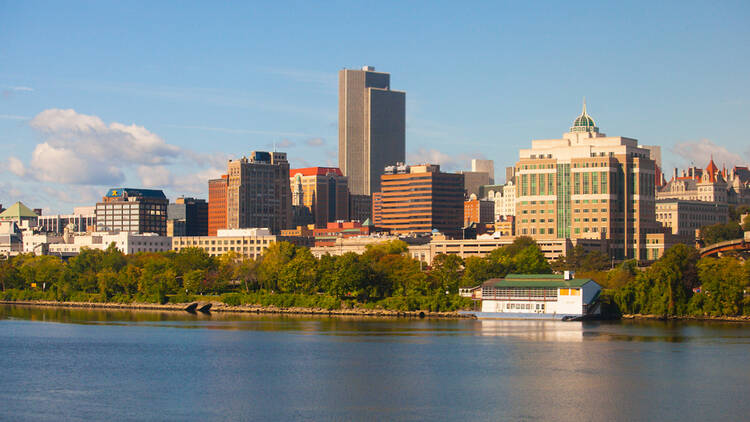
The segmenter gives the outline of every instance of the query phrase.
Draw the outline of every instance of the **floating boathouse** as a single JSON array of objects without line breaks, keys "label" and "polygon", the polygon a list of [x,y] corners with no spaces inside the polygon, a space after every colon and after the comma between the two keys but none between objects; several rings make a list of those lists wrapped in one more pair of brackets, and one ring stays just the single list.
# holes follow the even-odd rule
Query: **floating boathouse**
[{"label": "floating boathouse", "polygon": [[473,294],[474,298],[481,300],[481,312],[471,312],[479,318],[520,319],[556,319],[569,320],[598,315],[600,310],[598,300],[602,287],[593,280],[585,278],[575,278],[572,273],[566,272],[560,275],[548,274],[511,274],[503,278],[491,278],[481,285],[481,295]]}]

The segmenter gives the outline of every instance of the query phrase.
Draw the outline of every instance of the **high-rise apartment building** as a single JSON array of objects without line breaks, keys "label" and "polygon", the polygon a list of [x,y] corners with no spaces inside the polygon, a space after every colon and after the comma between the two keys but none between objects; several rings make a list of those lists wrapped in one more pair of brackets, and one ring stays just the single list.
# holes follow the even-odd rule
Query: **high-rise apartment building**
[{"label": "high-rise apartment building", "polygon": [[175,203],[168,205],[167,212],[167,236],[206,236],[208,232],[208,203],[202,199],[180,197],[175,200]]},{"label": "high-rise apartment building", "polygon": [[162,190],[122,188],[114,188],[109,190],[100,203],[96,204],[95,214],[97,231],[118,231],[134,233],[154,233],[161,236],[166,236],[167,206],[169,202]]},{"label": "high-rise apartment building", "polygon": [[390,73],[376,72],[373,67],[366,66],[359,70],[344,69],[339,72],[339,167],[347,178],[351,195],[369,195],[380,190],[380,176],[386,166],[405,161],[405,92],[390,90]]},{"label": "high-rise apartment building", "polygon": [[459,235],[463,223],[464,201],[464,182],[462,174],[446,173],[440,172],[440,166],[427,164],[423,165],[409,166],[399,163],[398,165],[386,167],[381,178],[382,183],[380,219],[382,227],[390,229],[392,233],[430,233],[434,228],[448,235]]},{"label": "high-rise apartment building", "polygon": [[325,228],[329,222],[349,219],[349,197],[347,179],[337,167],[312,167],[308,168],[293,169],[289,172],[292,197],[292,205],[306,207],[312,215],[315,226],[319,228]]},{"label": "high-rise apartment building", "polygon": [[599,131],[584,104],[583,112],[575,121],[569,132],[560,139],[544,140],[533,140],[531,149],[521,149],[516,167],[516,234],[532,236],[540,240],[559,238],[582,239],[607,239],[612,256],[618,259],[646,259],[646,235],[661,230],[655,219],[655,163],[650,157],[649,150],[638,146],[638,140],[624,137],[608,137]]},{"label": "high-rise apartment building", "polygon": [[208,210],[208,236],[216,236],[218,230],[227,229],[227,201],[228,175],[222,175],[221,178],[211,179],[208,182],[209,193]]},{"label": "high-rise apartment building", "polygon": [[227,229],[252,228],[268,228],[272,233],[277,234],[283,229],[291,228],[292,222],[292,211],[289,175],[289,165],[286,154],[282,152],[274,152],[252,151],[250,158],[244,157],[237,160],[230,160],[228,164],[227,211]]}]

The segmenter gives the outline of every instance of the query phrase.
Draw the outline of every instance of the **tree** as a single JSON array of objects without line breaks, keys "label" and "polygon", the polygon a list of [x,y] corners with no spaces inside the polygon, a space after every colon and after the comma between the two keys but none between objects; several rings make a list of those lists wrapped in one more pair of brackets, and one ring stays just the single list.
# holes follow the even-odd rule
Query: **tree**
[{"label": "tree", "polygon": [[211,256],[202,248],[191,247],[182,249],[173,256],[173,264],[175,272],[179,275],[182,275],[194,270],[215,270],[217,267],[216,259]]},{"label": "tree", "polygon": [[315,259],[308,248],[296,248],[294,255],[281,269],[278,273],[277,283],[279,290],[283,292],[304,293],[313,293],[317,290],[316,275],[316,263]]},{"label": "tree", "polygon": [[460,283],[460,287],[473,287],[483,283],[493,276],[491,271],[492,265],[489,260],[479,257],[471,256],[464,259],[464,272]]},{"label": "tree", "polygon": [[701,284],[701,293],[696,294],[690,301],[690,307],[691,313],[702,315],[720,316],[729,315],[741,315],[743,310],[743,290],[748,284],[748,279],[742,264],[738,259],[731,257],[723,257],[719,259],[707,257],[701,258],[698,264],[698,274]]},{"label": "tree", "polygon": [[708,245],[724,241],[736,239],[743,237],[743,231],[739,224],[733,220],[725,224],[718,224],[702,227],[700,231],[700,236],[705,245]]},{"label": "tree", "polygon": [[457,293],[461,279],[462,269],[464,262],[462,258],[455,254],[438,254],[433,259],[429,276],[434,279],[434,282],[441,291],[448,291],[452,293]]},{"label": "tree", "polygon": [[748,215],[745,215],[743,220],[742,223],[742,229],[745,231],[750,231],[750,214],[746,214]]},{"label": "tree", "polygon": [[269,290],[274,290],[278,288],[278,282],[281,272],[284,268],[293,258],[296,252],[296,246],[288,242],[272,242],[269,246],[263,253],[258,270],[258,276],[262,287]]}]

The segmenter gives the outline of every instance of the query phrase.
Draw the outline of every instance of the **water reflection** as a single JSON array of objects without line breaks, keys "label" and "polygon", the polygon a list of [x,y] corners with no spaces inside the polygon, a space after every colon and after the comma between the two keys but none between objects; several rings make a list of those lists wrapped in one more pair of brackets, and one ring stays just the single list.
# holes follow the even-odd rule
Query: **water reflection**
[{"label": "water reflection", "polygon": [[477,322],[481,335],[486,336],[504,336],[521,338],[536,341],[547,341],[580,342],[584,340],[584,330],[582,322],[547,321],[529,320],[478,320]]}]

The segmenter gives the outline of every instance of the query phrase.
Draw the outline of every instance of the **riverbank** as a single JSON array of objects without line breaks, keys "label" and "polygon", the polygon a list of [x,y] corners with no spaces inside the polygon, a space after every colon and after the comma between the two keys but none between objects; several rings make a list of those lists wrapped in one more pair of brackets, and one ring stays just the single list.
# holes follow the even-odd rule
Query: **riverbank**
[{"label": "riverbank", "polygon": [[[378,309],[364,309],[358,308],[329,310],[321,308],[310,308],[296,307],[284,308],[272,306],[241,305],[232,306],[219,302],[199,302],[203,304],[211,303],[210,312],[236,313],[276,314],[343,316],[378,317],[425,318],[448,319],[473,319],[473,316],[460,314],[456,312],[405,311],[398,311]],[[185,312],[185,308],[191,303],[169,304],[137,303],[116,303],[43,301],[0,301],[0,304],[32,306],[95,309],[130,310],[143,310]]]},{"label": "riverbank", "polygon": [[626,314],[621,316],[621,319],[626,320],[647,320],[670,321],[695,321],[718,322],[739,322],[750,323],[750,316],[722,316],[718,317],[706,316],[668,316],[644,314]]}]

